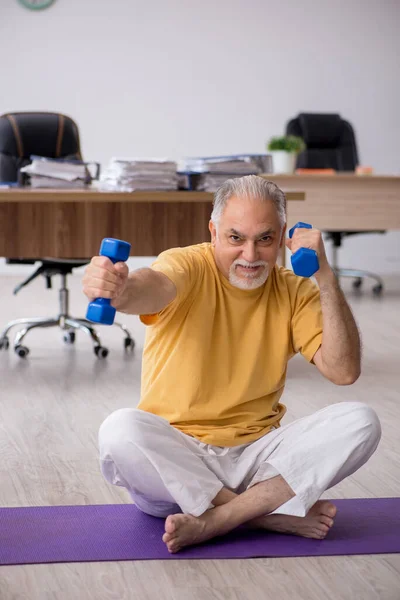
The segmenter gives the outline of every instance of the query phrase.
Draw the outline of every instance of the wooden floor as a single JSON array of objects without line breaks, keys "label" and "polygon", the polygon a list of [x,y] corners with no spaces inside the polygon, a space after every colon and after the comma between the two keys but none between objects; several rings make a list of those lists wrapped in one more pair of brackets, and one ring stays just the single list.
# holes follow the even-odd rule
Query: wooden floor
[{"label": "wooden floor", "polygon": [[[103,362],[94,357],[90,341],[81,333],[74,348],[63,345],[59,330],[33,331],[26,341],[32,351],[28,360],[21,360],[11,351],[0,351],[0,506],[9,506],[120,503],[129,501],[125,491],[108,485],[100,474],[97,456],[97,432],[102,420],[118,407],[133,406],[138,402],[143,328],[136,317],[128,317],[123,320],[131,328],[138,345],[133,356],[124,357],[120,332],[107,327],[102,329],[103,343],[110,348],[110,356]],[[266,600],[400,600],[400,554],[377,556],[201,561],[152,561],[41,565],[0,567],[0,600],[104,600],[154,600]],[[298,356],[291,362],[284,400],[289,408],[286,423],[336,401],[363,400],[379,412],[383,427],[383,439],[375,455],[359,472],[326,494],[330,498],[357,497],[400,496],[400,458],[399,435],[400,411],[400,280],[391,279],[383,299],[375,299],[368,290],[361,296],[348,294],[363,335],[364,351],[363,375],[355,385],[347,388],[337,387],[322,379],[318,372]],[[48,315],[57,312],[57,290],[45,290],[43,279],[36,281],[13,297],[11,291],[20,278],[3,275],[0,279],[2,321],[21,316]],[[80,289],[80,276],[74,276],[70,282],[72,293],[72,312],[76,317],[84,314],[86,303]]]}]

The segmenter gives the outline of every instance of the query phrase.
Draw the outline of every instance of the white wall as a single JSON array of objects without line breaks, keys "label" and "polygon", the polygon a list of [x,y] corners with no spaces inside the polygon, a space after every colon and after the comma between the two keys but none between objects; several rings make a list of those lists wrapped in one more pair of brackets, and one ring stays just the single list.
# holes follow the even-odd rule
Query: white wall
[{"label": "white wall", "polygon": [[[399,71],[400,43],[397,28],[400,21],[400,2],[396,0],[282,0],[278,3],[271,0],[154,0],[150,3],[133,0],[57,0],[49,10],[35,12],[26,10],[15,0],[0,0],[0,80],[2,84],[0,112],[15,110],[51,110],[64,112],[74,117],[80,126],[83,153],[87,160],[100,160],[104,165],[111,156],[182,156],[265,151],[265,141],[272,135],[282,133],[287,119],[301,111],[337,111],[352,122],[356,130],[361,163],[373,166],[378,173],[400,173],[400,158],[398,149],[400,96]],[[382,273],[400,273],[400,233],[394,232],[384,237],[360,236],[348,241],[342,255],[342,263],[378,270]]]}]

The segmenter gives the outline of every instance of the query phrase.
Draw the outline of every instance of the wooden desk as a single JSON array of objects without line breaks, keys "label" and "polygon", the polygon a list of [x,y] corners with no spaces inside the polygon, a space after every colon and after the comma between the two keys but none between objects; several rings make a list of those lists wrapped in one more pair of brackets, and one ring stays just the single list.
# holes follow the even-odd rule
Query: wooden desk
[{"label": "wooden desk", "polygon": [[[210,237],[208,226],[212,205],[213,194],[204,192],[100,192],[96,190],[56,190],[0,189],[0,256],[11,258],[88,258],[98,253],[101,238],[113,237],[132,242],[132,256],[155,256],[165,249],[208,241]],[[287,194],[289,202],[304,200],[305,194],[294,189]]]},{"label": "wooden desk", "polygon": [[395,230],[400,229],[400,176],[360,176],[349,174],[325,175],[266,175],[264,177],[273,181],[288,193],[293,190],[301,190],[305,192],[307,202],[290,202],[288,214],[288,223],[290,227],[298,221],[310,222],[314,227],[323,230],[355,231],[362,230]]}]

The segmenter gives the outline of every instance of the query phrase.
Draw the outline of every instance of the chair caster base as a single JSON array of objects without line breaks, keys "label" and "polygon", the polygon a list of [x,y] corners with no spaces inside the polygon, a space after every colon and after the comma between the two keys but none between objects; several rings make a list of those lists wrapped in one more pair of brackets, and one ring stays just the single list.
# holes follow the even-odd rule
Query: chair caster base
[{"label": "chair caster base", "polygon": [[95,346],[94,349],[94,351],[97,357],[100,359],[106,358],[109,352],[109,351],[106,347],[100,346]]},{"label": "chair caster base", "polygon": [[25,346],[18,344],[14,347],[14,349],[15,353],[21,358],[25,358],[29,353],[29,348],[28,348]]},{"label": "chair caster base", "polygon": [[6,337],[1,338],[0,341],[0,350],[2,349],[7,350],[9,347],[9,341],[8,337],[4,336]]}]

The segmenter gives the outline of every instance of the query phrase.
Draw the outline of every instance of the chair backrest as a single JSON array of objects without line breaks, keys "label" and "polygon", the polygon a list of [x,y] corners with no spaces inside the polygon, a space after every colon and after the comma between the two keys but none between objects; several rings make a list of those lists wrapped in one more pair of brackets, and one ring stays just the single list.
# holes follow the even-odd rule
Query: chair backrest
[{"label": "chair backrest", "polygon": [[358,155],[354,132],[350,123],[342,119],[339,114],[305,113],[300,113],[297,117],[289,121],[286,127],[286,135],[294,135],[302,137],[307,147],[297,158],[296,168],[332,168],[338,171],[354,171],[358,163]]},{"label": "chair backrest", "polygon": [[65,158],[82,160],[80,146],[79,132],[76,123],[69,117],[61,114],[45,112],[17,112],[0,115],[0,182],[17,182],[20,168],[30,163],[30,155],[36,155],[51,158]]}]

